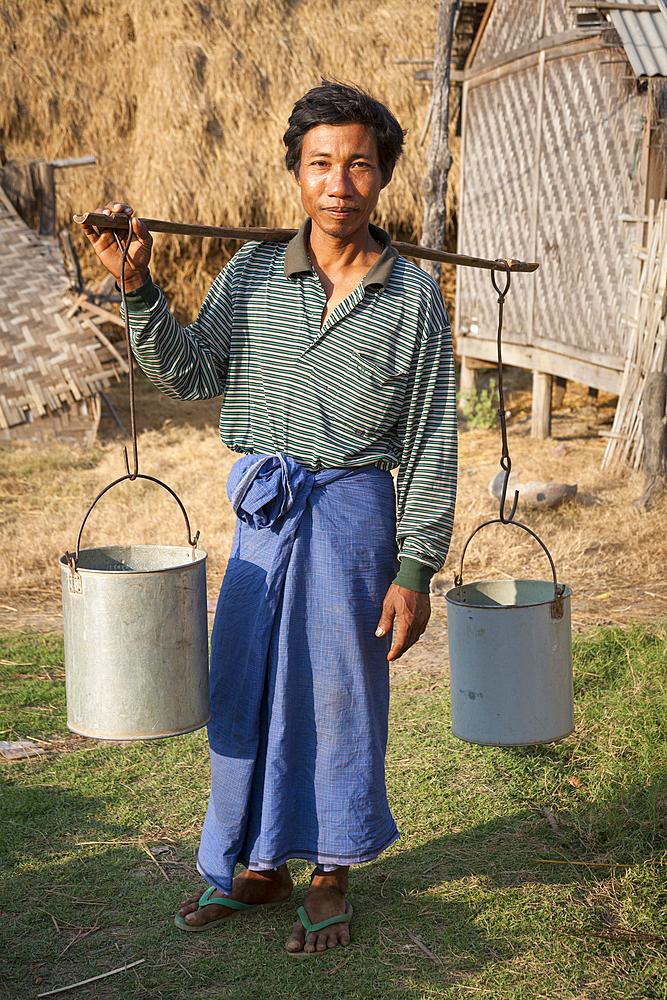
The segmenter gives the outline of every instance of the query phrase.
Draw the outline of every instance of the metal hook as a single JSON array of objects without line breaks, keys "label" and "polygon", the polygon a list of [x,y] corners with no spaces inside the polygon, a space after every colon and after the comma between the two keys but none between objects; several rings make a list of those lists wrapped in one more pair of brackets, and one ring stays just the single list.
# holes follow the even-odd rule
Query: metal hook
[{"label": "metal hook", "polygon": [[495,277],[495,271],[491,270],[491,279],[493,286],[499,297],[499,303],[503,302],[509,290],[511,281],[511,271],[509,262],[505,259],[497,259],[495,263],[503,265],[506,277],[506,281],[504,289],[501,291],[496,282]]}]

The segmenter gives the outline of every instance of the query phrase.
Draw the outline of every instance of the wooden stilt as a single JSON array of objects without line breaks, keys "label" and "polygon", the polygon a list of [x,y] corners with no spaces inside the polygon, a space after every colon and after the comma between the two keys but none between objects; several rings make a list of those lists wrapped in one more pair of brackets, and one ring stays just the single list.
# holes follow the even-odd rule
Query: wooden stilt
[{"label": "wooden stilt", "polygon": [[476,392],[476,375],[477,365],[471,364],[471,360],[464,356],[461,360],[461,366],[459,380],[459,408],[460,410],[467,394]]},{"label": "wooden stilt", "polygon": [[567,387],[567,379],[560,376],[555,376],[553,380],[552,391],[552,411],[561,409],[566,391]]},{"label": "wooden stilt", "polygon": [[646,377],[643,396],[643,466],[645,474],[645,486],[643,496],[633,503],[636,510],[649,510],[656,506],[662,497],[665,489],[665,417],[667,387],[667,375],[663,372],[652,372]]},{"label": "wooden stilt", "polygon": [[534,370],[533,377],[531,422],[531,437],[540,440],[548,439],[551,435],[551,409],[552,375]]},{"label": "wooden stilt", "polygon": [[39,162],[36,167],[39,180],[41,202],[39,235],[54,237],[56,228],[56,198],[54,168],[51,162]]}]

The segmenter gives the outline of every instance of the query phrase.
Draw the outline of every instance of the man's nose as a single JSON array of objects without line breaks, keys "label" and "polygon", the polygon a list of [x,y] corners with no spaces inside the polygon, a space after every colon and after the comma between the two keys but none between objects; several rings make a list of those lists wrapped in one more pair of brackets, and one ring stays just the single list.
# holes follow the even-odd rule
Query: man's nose
[{"label": "man's nose", "polygon": [[329,173],[328,179],[327,192],[330,197],[345,197],[353,194],[353,187],[348,170],[343,166],[334,166]]}]

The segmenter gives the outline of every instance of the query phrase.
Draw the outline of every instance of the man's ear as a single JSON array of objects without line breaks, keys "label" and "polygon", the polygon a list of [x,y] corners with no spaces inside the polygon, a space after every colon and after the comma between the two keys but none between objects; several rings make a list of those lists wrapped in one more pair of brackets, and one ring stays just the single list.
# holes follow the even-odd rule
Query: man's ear
[{"label": "man's ear", "polygon": [[300,163],[298,163],[294,170],[290,171],[292,177],[296,184],[300,187],[299,172]]},{"label": "man's ear", "polygon": [[394,168],[392,167],[386,180],[384,178],[381,188],[381,190],[385,188],[390,182],[392,180],[393,174],[393,170]]}]

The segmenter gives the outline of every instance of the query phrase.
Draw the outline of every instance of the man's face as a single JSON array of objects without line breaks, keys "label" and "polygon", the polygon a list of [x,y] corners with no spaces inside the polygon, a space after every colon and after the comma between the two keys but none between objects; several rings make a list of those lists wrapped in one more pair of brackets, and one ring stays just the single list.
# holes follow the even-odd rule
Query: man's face
[{"label": "man's face", "polygon": [[304,137],[299,172],[295,179],[300,188],[303,207],[317,228],[327,235],[340,239],[347,239],[361,228],[365,228],[377,202],[380,191],[385,185],[380,167],[375,139],[370,129],[354,122],[340,125],[320,125],[308,131]]}]

